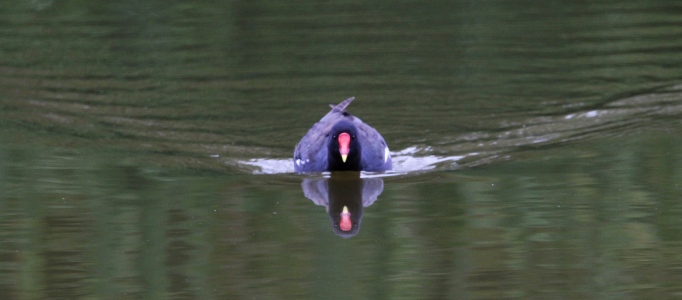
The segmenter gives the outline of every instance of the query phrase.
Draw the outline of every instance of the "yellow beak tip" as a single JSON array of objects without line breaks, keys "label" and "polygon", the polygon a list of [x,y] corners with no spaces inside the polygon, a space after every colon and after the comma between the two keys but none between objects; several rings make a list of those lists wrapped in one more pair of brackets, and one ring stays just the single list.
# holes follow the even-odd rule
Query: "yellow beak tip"
[{"label": "yellow beak tip", "polygon": [[345,163],[347,159],[347,155],[341,155],[342,161]]}]

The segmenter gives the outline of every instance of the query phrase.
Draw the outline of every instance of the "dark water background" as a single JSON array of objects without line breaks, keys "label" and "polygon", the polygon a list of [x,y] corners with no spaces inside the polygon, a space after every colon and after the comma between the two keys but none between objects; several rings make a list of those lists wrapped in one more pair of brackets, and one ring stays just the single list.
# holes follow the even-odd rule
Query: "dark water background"
[{"label": "dark water background", "polygon": [[[682,1],[392,1],[231,1],[30,1],[0,1],[0,299],[680,299],[682,290]],[[397,170],[381,178],[381,195],[366,203],[357,235],[348,239],[335,235],[326,208],[306,198],[306,180],[322,180],[320,175],[292,175],[292,149],[305,132],[336,103],[352,95],[357,99],[348,109],[381,132],[394,152]]]}]

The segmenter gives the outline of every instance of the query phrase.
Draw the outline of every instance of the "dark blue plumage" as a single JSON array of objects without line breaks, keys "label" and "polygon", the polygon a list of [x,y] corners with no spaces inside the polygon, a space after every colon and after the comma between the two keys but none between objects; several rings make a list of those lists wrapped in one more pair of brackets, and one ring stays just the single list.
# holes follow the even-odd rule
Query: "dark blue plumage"
[{"label": "dark blue plumage", "polygon": [[[332,110],[313,126],[297,145],[294,154],[294,165],[295,171],[300,173],[311,172],[336,171],[382,171],[391,170],[392,164],[389,150],[382,136],[373,128],[363,122],[358,118],[348,113],[345,109],[355,98],[351,97],[335,106],[331,104]],[[351,137],[346,161],[341,158],[339,136],[346,132]]]}]

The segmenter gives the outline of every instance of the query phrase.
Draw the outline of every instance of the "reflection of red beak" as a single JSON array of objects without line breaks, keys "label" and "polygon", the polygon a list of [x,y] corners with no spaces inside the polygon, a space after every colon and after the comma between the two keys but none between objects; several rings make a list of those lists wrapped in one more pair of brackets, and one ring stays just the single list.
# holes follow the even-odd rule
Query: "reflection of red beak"
[{"label": "reflection of red beak", "polygon": [[337,139],[337,140],[339,144],[339,151],[342,158],[342,160],[345,164],[350,148],[350,144],[351,138],[349,134],[344,132],[340,134],[339,135]]},{"label": "reflection of red beak", "polygon": [[345,205],[341,214],[341,220],[339,225],[341,230],[346,231],[346,232],[351,230],[352,226],[352,222],[350,218],[351,214],[349,213],[348,209]]}]

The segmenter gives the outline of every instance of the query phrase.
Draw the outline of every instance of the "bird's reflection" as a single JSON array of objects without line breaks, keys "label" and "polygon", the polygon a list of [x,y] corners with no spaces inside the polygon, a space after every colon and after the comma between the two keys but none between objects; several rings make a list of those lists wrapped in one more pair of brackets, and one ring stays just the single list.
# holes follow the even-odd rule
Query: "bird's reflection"
[{"label": "bird's reflection", "polygon": [[330,178],[307,178],[302,181],[302,188],[305,196],[318,205],[325,206],[331,220],[333,230],[337,235],[348,238],[356,235],[359,231],[362,218],[363,208],[372,205],[377,198],[383,191],[383,180],[380,178],[360,178],[360,172],[332,172]]}]

